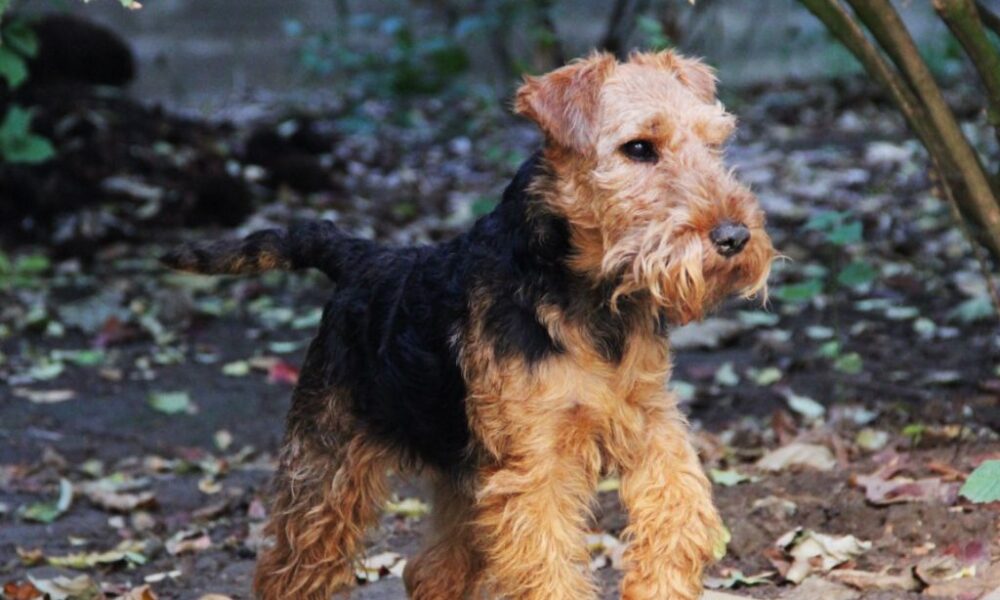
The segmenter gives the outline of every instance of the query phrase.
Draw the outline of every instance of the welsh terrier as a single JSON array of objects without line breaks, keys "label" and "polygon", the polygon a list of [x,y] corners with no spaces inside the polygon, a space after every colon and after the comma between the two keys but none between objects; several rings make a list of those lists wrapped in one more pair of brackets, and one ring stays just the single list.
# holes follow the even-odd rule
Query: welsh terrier
[{"label": "welsh terrier", "polygon": [[629,517],[621,596],[630,600],[693,600],[701,595],[701,574],[725,532],[676,399],[666,388],[671,368],[667,326],[696,320],[727,295],[762,292],[774,254],[756,198],[724,165],[721,148],[736,124],[716,99],[714,72],[697,60],[666,52],[633,54],[625,63],[600,52],[539,77],[528,77],[516,94],[515,111],[536,123],[545,135],[544,147],[522,166],[495,209],[453,240],[430,246],[392,247],[352,237],[327,220],[256,232],[241,240],[187,244],[163,258],[169,267],[202,273],[245,274],[275,269],[318,268],[337,284],[304,362],[288,416],[268,531],[275,541],[259,558],[254,585],[259,598],[324,600],[355,583],[355,569],[367,529],[377,521],[387,499],[387,470],[419,470],[433,482],[433,531],[425,549],[406,566],[403,580],[411,598],[433,600],[491,597],[536,600],[582,600],[598,595],[588,574],[585,535],[598,478],[611,471],[621,476],[620,496]]}]

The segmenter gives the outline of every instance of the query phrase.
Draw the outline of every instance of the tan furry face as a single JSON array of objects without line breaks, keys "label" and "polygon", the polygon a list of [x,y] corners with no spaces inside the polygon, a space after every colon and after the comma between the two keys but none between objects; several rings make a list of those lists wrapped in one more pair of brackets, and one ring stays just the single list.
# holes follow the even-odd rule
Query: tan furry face
[{"label": "tan furry face", "polygon": [[[574,266],[596,278],[617,280],[616,297],[648,295],[656,306],[666,309],[671,319],[680,322],[700,318],[706,309],[730,293],[750,295],[764,288],[774,251],[764,228],[764,215],[752,193],[732,176],[722,159],[721,146],[731,134],[736,122],[715,99],[715,80],[711,71],[699,62],[666,52],[655,54],[634,54],[627,63],[618,63],[609,55],[597,54],[525,84],[518,93],[517,110],[536,121],[547,135],[546,154],[557,178],[548,200],[569,219],[578,253]],[[747,226],[751,237],[741,252],[725,258],[710,241],[711,231],[726,222]]]}]

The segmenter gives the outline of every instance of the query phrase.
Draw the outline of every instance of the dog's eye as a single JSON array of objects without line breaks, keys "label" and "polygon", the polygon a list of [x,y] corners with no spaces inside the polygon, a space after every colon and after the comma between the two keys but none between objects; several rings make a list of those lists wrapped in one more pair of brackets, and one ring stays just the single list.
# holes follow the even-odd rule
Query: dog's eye
[{"label": "dog's eye", "polygon": [[623,154],[633,161],[642,162],[647,162],[651,163],[656,161],[658,157],[655,147],[650,141],[644,140],[632,140],[622,145],[620,149]]}]

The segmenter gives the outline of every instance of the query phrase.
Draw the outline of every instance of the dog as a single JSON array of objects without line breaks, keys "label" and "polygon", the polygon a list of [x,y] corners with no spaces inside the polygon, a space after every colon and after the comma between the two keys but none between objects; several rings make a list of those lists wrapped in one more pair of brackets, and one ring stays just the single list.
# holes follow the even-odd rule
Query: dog
[{"label": "dog", "polygon": [[433,483],[433,530],[424,549],[405,566],[404,581],[410,598],[430,600],[494,597],[536,600],[578,600],[597,597],[588,573],[585,534],[599,476],[613,471],[621,477],[620,497],[628,515],[621,596],[629,600],[693,600],[701,595],[703,569],[723,543],[724,530],[676,398],[666,389],[671,369],[667,327],[698,319],[727,296],[763,294],[774,253],[758,201],[724,164],[722,150],[736,123],[716,99],[716,76],[703,62],[670,52],[635,53],[624,61],[597,52],[540,77],[528,77],[516,93],[515,112],[535,122],[545,136],[542,149],[522,165],[494,210],[456,238],[435,245],[392,247],[350,236],[326,220],[255,232],[241,240],[187,244],[163,257],[168,267],[208,274],[251,274],[276,269],[318,268],[337,284],[306,356],[290,407],[267,531],[274,541],[259,557],[254,586],[259,598],[322,600],[353,585],[366,530],[377,521],[387,497],[387,469],[419,471]]}]

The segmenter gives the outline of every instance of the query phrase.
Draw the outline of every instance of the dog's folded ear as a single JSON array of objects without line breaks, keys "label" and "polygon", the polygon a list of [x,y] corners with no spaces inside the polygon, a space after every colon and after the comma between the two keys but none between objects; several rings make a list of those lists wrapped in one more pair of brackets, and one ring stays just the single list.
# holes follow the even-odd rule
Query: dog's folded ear
[{"label": "dog's folded ear", "polygon": [[657,52],[635,52],[629,58],[630,63],[655,67],[666,70],[674,74],[681,83],[687,87],[700,99],[709,103],[715,102],[716,94],[717,80],[714,69],[698,59],[685,57],[671,50]]},{"label": "dog's folded ear", "polygon": [[592,146],[594,131],[597,125],[600,89],[608,75],[612,72],[617,62],[613,55],[602,52],[596,52],[587,57],[539,77],[527,77],[517,93],[515,101],[515,112],[532,120],[539,126],[548,139],[566,148],[580,152],[587,152]]}]

